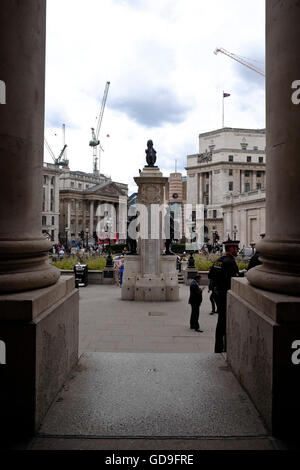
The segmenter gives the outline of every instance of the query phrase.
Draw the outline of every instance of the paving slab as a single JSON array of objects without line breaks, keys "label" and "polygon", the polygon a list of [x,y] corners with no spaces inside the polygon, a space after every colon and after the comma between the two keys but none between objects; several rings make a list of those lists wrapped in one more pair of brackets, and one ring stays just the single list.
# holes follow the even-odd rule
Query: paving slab
[{"label": "paving slab", "polygon": [[222,355],[202,353],[106,353],[96,352],[83,354],[77,366],[50,409],[39,432],[39,436],[58,437],[69,436],[102,438],[117,437],[152,437],[186,438],[190,437],[213,438],[224,438],[243,437],[247,439],[267,437],[267,432],[255,408],[227,366]]},{"label": "paving slab", "polygon": [[204,332],[199,334],[189,328],[190,312],[191,308],[188,304],[189,292],[189,286],[180,286],[180,300],[173,302],[147,302],[125,301],[121,299],[121,290],[118,286],[89,285],[80,289],[80,326],[79,330],[80,340],[79,349],[81,354],[86,351],[147,352],[194,352],[198,351],[213,352],[217,315],[210,315],[211,307],[207,286],[203,293],[203,300],[200,310],[200,325]]}]

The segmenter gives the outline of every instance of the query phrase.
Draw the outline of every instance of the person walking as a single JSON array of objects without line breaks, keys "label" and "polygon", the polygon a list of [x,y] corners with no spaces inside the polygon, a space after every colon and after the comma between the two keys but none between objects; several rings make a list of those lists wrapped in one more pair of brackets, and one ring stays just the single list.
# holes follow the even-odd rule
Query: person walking
[{"label": "person walking", "polygon": [[213,282],[214,297],[216,301],[218,313],[218,320],[216,328],[215,341],[215,347],[214,352],[217,353],[226,352],[226,319],[227,297],[227,293],[231,286],[231,278],[239,276],[239,270],[234,258],[237,257],[239,241],[229,239],[223,243],[225,247],[225,254],[219,258],[217,260],[210,269],[208,276]]},{"label": "person walking", "polygon": [[122,284],[124,269],[124,256],[122,255],[120,259],[119,270],[119,285],[121,288]]},{"label": "person walking", "polygon": [[199,320],[200,306],[202,302],[202,292],[204,288],[200,288],[201,275],[197,274],[194,279],[191,283],[190,287],[190,291],[189,304],[191,305],[190,328],[195,330],[197,332],[202,332],[204,331],[200,329]]}]

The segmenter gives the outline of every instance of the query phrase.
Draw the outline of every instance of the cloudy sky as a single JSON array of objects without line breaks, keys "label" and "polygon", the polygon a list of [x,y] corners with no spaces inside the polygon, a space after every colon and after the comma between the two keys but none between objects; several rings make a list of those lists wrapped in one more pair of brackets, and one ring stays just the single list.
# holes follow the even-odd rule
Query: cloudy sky
[{"label": "cloudy sky", "polygon": [[[176,158],[178,169],[185,174],[186,156],[198,152],[198,134],[222,127],[222,90],[232,95],[225,99],[225,127],[265,128],[265,103],[264,78],[222,54],[213,54],[216,47],[221,47],[247,59],[259,68],[264,69],[265,49],[265,29],[264,0],[149,0],[48,0],[47,34],[46,95],[45,135],[56,155],[62,148],[62,124],[66,123],[66,140],[71,169],[92,172],[92,151],[88,144],[91,137],[91,128],[96,126],[106,82],[111,81],[100,133],[102,149],[100,171],[117,181],[129,184],[130,194],[135,188],[133,178],[144,165],[147,140],[152,139],[157,153],[157,163],[166,176],[173,170]],[[52,160],[45,149],[45,161]]]}]

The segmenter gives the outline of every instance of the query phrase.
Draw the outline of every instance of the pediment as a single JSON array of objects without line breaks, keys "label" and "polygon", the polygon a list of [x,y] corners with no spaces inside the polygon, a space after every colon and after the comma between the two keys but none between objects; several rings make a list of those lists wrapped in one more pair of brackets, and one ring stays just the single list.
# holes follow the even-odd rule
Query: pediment
[{"label": "pediment", "polygon": [[125,196],[126,192],[120,188],[113,182],[112,183],[108,183],[95,189],[92,193],[92,194],[110,197],[114,197]]}]

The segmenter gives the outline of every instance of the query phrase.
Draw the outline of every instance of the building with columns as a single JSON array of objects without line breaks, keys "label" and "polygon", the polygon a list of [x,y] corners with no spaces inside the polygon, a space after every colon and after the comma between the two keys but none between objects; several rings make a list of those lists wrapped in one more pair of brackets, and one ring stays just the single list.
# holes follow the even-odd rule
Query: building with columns
[{"label": "building with columns", "polygon": [[[244,203],[249,199],[253,206],[253,197],[251,193],[263,190],[265,186],[266,142],[266,134],[264,129],[258,130],[252,129],[225,128],[199,134],[199,154],[187,155],[187,204],[204,204],[204,239],[213,242],[213,232],[218,231],[221,240],[229,234],[232,238],[234,225],[237,225],[238,232],[243,233],[246,229],[238,224],[243,223],[244,216],[238,216],[236,223],[231,226],[227,221],[224,227],[224,206],[230,200],[232,204],[239,203],[239,196]],[[242,205],[236,210],[242,212]],[[260,226],[264,225],[263,219]]]},{"label": "building with columns", "polygon": [[[49,235],[52,242],[56,243],[60,240],[64,242],[80,238],[80,233],[84,231],[84,239],[86,242],[86,236],[92,242],[94,231],[98,235],[107,236],[107,232],[102,234],[97,233],[97,225],[104,217],[104,212],[109,212],[113,206],[111,238],[117,238],[119,231],[118,223],[119,197],[127,197],[128,187],[126,184],[113,182],[110,178],[101,174],[98,176],[80,171],[72,171],[68,169],[62,168],[50,163],[44,163],[43,168],[43,196],[42,219],[42,232]],[[103,207],[107,204],[107,208]]]},{"label": "building with columns", "polygon": [[[100,178],[94,175],[78,171],[62,171],[60,178],[60,208],[59,233],[62,240],[68,237],[68,240],[80,238],[80,232],[84,232],[84,238],[92,242],[95,231],[98,237],[107,238],[109,228],[110,238],[115,239],[119,239],[119,196],[127,199],[128,187],[126,184],[113,182],[111,179],[100,175]],[[102,227],[101,221],[105,218],[111,222],[111,227]]]},{"label": "building with columns", "polygon": [[223,221],[224,239],[228,238],[228,235],[239,240],[240,240],[240,248],[244,247],[249,247],[253,244],[256,244],[260,239],[260,235],[265,232],[265,222],[266,216],[265,211],[266,191],[263,189],[259,189],[233,196],[234,195],[227,195],[222,206],[223,210]]},{"label": "building with columns", "polygon": [[42,233],[49,235],[50,239],[55,243],[59,242],[58,241],[59,229],[59,197],[60,181],[61,169],[53,164],[43,163],[43,192],[42,215]]}]

